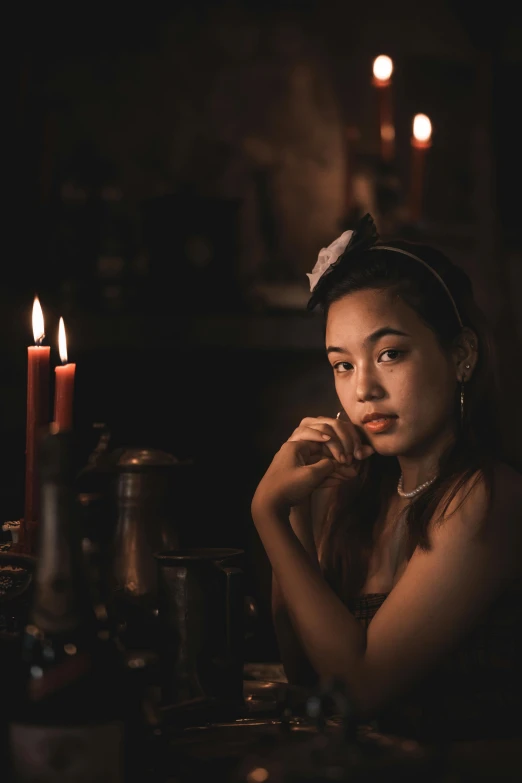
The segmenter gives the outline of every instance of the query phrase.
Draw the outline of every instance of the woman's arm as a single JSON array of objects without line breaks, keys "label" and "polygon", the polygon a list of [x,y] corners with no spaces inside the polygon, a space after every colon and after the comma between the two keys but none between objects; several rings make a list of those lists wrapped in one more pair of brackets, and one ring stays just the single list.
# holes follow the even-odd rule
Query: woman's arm
[{"label": "woman's arm", "polygon": [[[274,572],[272,572],[272,618],[281,658],[286,676],[290,684],[306,686],[314,684],[317,676],[310,663],[292,623],[291,616]],[[301,505],[293,508],[290,513],[290,521],[291,527],[313,565],[319,567],[315,543],[313,539],[310,503],[310,498]]]},{"label": "woman's arm", "polygon": [[[285,517],[289,532],[302,558],[322,582],[316,547],[319,532],[328,506],[339,486],[357,476],[359,467],[355,460],[355,451],[359,454],[358,460],[369,457],[373,452],[373,448],[361,444],[359,434],[350,422],[322,417],[304,419],[276,455],[255,493],[252,510],[266,499],[271,503],[276,497],[285,509]],[[317,675],[305,653],[297,627],[292,603],[287,601],[280,579],[273,567],[272,590],[272,617],[282,660],[289,681],[295,684],[306,684],[316,680]],[[295,482],[288,483],[288,461],[298,468]]]},{"label": "woman's arm", "polygon": [[[305,686],[316,684],[317,674],[311,665],[293,625],[292,619],[275,574],[272,572],[272,618],[281,658],[288,681],[292,684]],[[323,489],[314,491],[312,496],[298,506],[292,508],[290,514],[290,524],[294,533],[300,542],[315,568],[320,569],[317,550],[317,543],[332,495],[331,489]]]},{"label": "woman's arm", "polygon": [[295,483],[301,479],[301,472],[310,468],[294,467],[284,452],[274,465],[274,477],[270,475],[252,504],[253,518],[306,653],[321,680],[339,679],[345,682],[352,696],[354,707],[362,718],[372,717],[434,665],[459,639],[499,594],[506,580],[520,571],[522,492],[512,481],[501,480],[490,509],[484,483],[464,487],[451,504],[442,524],[433,526],[431,533],[432,549],[428,552],[416,550],[403,575],[374,618],[367,633],[321,576],[290,527],[287,513],[281,505],[273,504],[265,491],[269,481],[279,484],[286,459]]}]

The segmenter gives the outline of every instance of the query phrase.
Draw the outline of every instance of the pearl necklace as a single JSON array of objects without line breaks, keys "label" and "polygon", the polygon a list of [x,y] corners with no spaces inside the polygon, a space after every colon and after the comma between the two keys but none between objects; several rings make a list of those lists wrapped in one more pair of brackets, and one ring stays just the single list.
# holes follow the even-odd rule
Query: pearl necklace
[{"label": "pearl necklace", "polygon": [[438,476],[435,476],[431,479],[421,484],[414,489],[410,492],[404,492],[402,487],[403,481],[402,473],[397,484],[397,491],[400,496],[404,498],[411,498],[419,494],[436,480]]}]

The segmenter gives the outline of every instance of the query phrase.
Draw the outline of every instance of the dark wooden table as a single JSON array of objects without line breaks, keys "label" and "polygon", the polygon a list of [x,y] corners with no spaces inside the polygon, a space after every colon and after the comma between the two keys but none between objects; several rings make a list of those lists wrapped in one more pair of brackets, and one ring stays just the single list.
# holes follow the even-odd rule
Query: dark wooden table
[{"label": "dark wooden table", "polygon": [[[316,783],[338,780],[352,783],[389,781],[433,783],[474,783],[479,780],[494,783],[510,783],[522,780],[522,739],[455,742],[443,748],[418,743],[409,738],[380,733],[375,725],[357,726],[356,739],[347,741],[342,734],[342,722],[333,715],[320,730],[311,720],[282,714],[288,702],[288,687],[280,664],[262,663],[245,665],[246,678],[244,683],[245,713],[236,719],[188,725],[182,729],[166,729],[166,751],[162,783],[195,783],[205,779],[227,783],[263,783],[264,769],[268,774],[267,783]],[[293,695],[293,702],[298,703],[300,695],[297,688]]]}]

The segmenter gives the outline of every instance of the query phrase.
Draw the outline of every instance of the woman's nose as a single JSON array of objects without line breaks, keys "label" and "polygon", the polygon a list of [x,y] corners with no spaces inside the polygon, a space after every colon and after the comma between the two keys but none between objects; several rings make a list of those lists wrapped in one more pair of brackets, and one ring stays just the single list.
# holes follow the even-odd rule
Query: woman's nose
[{"label": "woman's nose", "polygon": [[375,399],[381,399],[384,395],[384,390],[373,373],[367,370],[360,370],[357,375],[356,393],[357,401],[362,402]]}]

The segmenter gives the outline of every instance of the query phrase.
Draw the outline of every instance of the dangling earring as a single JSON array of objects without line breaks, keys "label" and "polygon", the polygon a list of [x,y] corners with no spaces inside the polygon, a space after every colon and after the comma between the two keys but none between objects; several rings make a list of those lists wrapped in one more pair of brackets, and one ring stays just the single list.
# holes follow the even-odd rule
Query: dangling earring
[{"label": "dangling earring", "polygon": [[[462,427],[464,420],[464,415],[465,393],[464,389],[465,379],[464,375],[461,381],[460,402],[461,424]],[[466,364],[464,369],[469,370],[470,369],[470,365]]]}]

